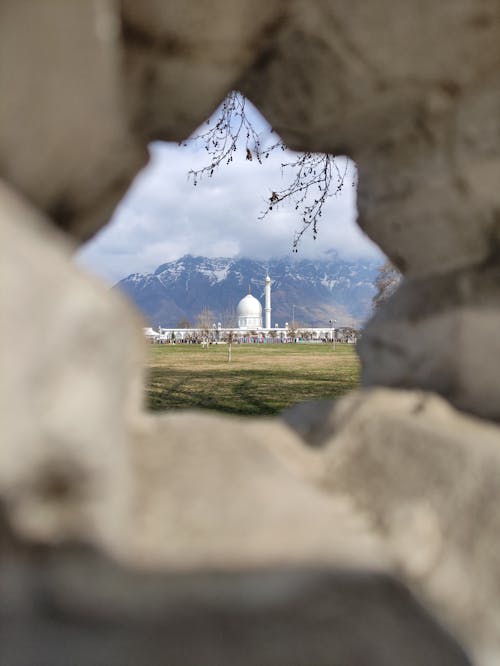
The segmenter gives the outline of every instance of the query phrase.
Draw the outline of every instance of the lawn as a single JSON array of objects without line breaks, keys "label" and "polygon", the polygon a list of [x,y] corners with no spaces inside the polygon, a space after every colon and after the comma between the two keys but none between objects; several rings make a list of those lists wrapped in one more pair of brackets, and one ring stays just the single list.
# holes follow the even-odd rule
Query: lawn
[{"label": "lawn", "polygon": [[330,344],[309,345],[305,344],[253,344],[232,346],[232,359],[229,363],[227,345],[213,345],[204,350],[198,345],[152,345],[147,384],[147,402],[150,409],[161,410],[191,407],[209,409],[240,415],[266,415],[275,414],[291,404],[305,400],[338,397],[357,387],[359,383],[359,362],[354,345],[337,344],[335,352]]}]

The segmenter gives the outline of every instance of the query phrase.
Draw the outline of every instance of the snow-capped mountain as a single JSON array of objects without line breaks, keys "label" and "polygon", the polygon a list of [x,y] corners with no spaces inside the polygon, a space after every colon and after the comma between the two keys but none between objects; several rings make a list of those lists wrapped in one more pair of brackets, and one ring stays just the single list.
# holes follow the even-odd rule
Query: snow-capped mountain
[{"label": "snow-capped mountain", "polygon": [[359,324],[369,316],[378,264],[368,260],[346,261],[335,258],[320,261],[284,259],[278,259],[265,262],[241,258],[208,258],[187,255],[178,260],[163,264],[153,273],[135,273],[122,280],[115,286],[129,296],[153,326],[174,326],[186,319],[193,326],[202,311],[209,308],[215,321],[227,326],[235,325],[235,313],[238,302],[250,290],[254,296],[264,302],[264,281],[267,271],[272,279],[272,325],[291,322],[292,318],[304,325],[325,326],[330,319],[336,319],[337,326]]}]

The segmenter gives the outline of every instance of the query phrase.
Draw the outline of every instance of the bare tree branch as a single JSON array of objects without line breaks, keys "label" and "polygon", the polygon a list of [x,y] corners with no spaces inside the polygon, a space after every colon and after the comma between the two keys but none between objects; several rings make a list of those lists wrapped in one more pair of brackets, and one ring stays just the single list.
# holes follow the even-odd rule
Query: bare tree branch
[{"label": "bare tree branch", "polygon": [[[282,189],[272,189],[265,207],[257,218],[262,221],[271,212],[282,204],[293,205],[300,219],[300,229],[295,232],[293,240],[293,251],[297,252],[298,246],[305,232],[312,228],[313,238],[317,238],[319,223],[327,199],[340,193],[345,184],[348,171],[348,158],[342,160],[330,154],[305,152],[297,154],[296,159],[281,164],[282,175],[291,174],[290,182]],[[276,140],[269,142],[257,132],[247,114],[245,97],[237,91],[233,91],[225,98],[215,119],[207,121],[208,129],[195,136],[190,140],[202,145],[208,153],[208,164],[197,170],[190,170],[188,176],[192,178],[194,186],[204,177],[212,177],[219,166],[230,164],[239,145],[243,142],[247,160],[262,163],[274,151],[278,149],[285,151],[286,147],[271,128],[270,133]],[[354,179],[352,186],[357,184]]]},{"label": "bare tree branch", "polygon": [[301,220],[301,228],[294,233],[293,248],[295,253],[303,235],[308,229],[312,228],[313,238],[316,239],[318,232],[318,225],[327,199],[338,194],[344,186],[348,168],[348,162],[345,158],[342,169],[339,168],[339,161],[331,154],[306,152],[298,154],[296,159],[290,162],[282,163],[282,174],[287,170],[292,173],[292,178],[285,188],[272,192],[269,198],[267,208],[259,215],[259,219],[264,219],[275,207],[284,202],[293,204]]}]

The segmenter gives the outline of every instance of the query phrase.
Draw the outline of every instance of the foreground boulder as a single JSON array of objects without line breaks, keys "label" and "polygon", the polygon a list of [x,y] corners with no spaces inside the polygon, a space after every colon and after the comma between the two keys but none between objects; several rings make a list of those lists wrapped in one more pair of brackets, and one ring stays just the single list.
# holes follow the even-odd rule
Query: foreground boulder
[{"label": "foreground boulder", "polygon": [[[394,560],[395,569],[416,595],[430,607],[459,636],[479,664],[496,665],[500,651],[500,601],[497,591],[500,585],[500,562],[497,555],[500,544],[500,520],[498,509],[500,498],[500,427],[463,415],[437,396],[425,392],[379,389],[359,392],[330,405],[316,404],[299,406],[302,433],[323,459],[319,482],[332,496],[332,501],[340,494],[346,494],[379,534]],[[296,420],[293,408],[285,417],[293,427]]]},{"label": "foreground boulder", "polygon": [[138,418],[142,402],[142,362],[145,357],[139,319],[122,299],[76,267],[71,260],[71,244],[38,213],[10,188],[0,183],[0,281],[5,289],[0,300],[0,351],[2,362],[0,401],[1,444],[0,449],[0,495],[7,501],[12,522],[16,529],[33,537],[55,542],[69,538],[86,538],[110,547],[121,538],[123,522],[128,512],[129,481],[131,473],[128,457],[131,423]]},{"label": "foreground boulder", "polygon": [[439,393],[459,408],[485,418],[500,420],[500,392],[498,359],[500,359],[500,313],[497,306],[500,301],[500,269],[495,262],[487,265],[426,278],[405,280],[394,295],[384,303],[364,331],[359,346],[362,363],[362,381],[365,386],[380,385],[402,388],[418,387]]},{"label": "foreground boulder", "polygon": [[123,569],[90,550],[79,547],[60,547],[54,550],[18,544],[15,558],[0,559],[0,639],[2,647],[2,662],[11,666],[87,666],[97,664],[109,666],[161,666],[240,665],[312,666],[468,666],[472,664],[458,645],[423,609],[400,583],[379,573],[297,569],[263,569],[210,572],[139,573]]}]

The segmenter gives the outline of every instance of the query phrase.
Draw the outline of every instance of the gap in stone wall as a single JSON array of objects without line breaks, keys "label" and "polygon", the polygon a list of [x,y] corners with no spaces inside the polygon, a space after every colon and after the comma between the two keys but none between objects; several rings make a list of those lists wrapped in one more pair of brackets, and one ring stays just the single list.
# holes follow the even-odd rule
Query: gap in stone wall
[{"label": "gap in stone wall", "polygon": [[[359,328],[369,314],[372,283],[376,268],[383,260],[381,253],[356,225],[356,166],[344,156],[335,159],[336,175],[319,221],[317,239],[311,226],[302,236],[295,254],[293,250],[294,236],[302,227],[300,206],[296,208],[293,202],[276,206],[261,220],[274,191],[281,191],[296,175],[298,169],[281,166],[295,161],[299,154],[280,147],[266,153],[266,148],[280,140],[256,108],[246,100],[245,112],[260,142],[260,164],[253,138],[246,142],[246,131],[240,135],[236,151],[222,161],[212,174],[192,174],[210,164],[211,156],[203,139],[195,140],[216,124],[220,109],[183,144],[160,142],[150,143],[150,162],[138,175],[107,226],[78,251],[77,262],[129,296],[144,316],[145,324],[156,330],[189,325],[195,328],[208,309],[213,321],[208,326],[237,327],[236,305],[249,289],[264,304],[264,272],[269,271],[274,282],[272,326],[280,329],[295,328],[295,324],[315,328],[315,338],[332,340],[335,327]],[[319,305],[307,303],[310,291],[293,287],[284,299],[282,286],[272,268],[272,259],[281,259],[293,272],[304,259],[313,262],[307,269],[319,271],[326,264],[323,274],[309,277],[323,282],[318,288],[331,290],[331,304],[327,291]],[[221,258],[254,260],[258,263],[247,274],[239,273],[239,284],[220,285],[227,276],[227,264]],[[181,308],[181,300],[190,292],[186,277],[193,270],[206,274],[207,284],[198,284],[185,300],[191,300],[189,312]],[[223,294],[219,310],[210,300],[209,287],[223,288]],[[183,279],[183,287],[176,287],[176,297],[163,293],[172,281]],[[357,280],[360,284],[352,287],[354,304],[344,292]],[[320,195],[319,188],[312,186],[308,202]],[[179,261],[187,256],[208,258],[205,264],[198,259]],[[332,266],[342,274],[340,278],[328,274]],[[287,333],[280,332],[280,339],[286,339]]]}]

